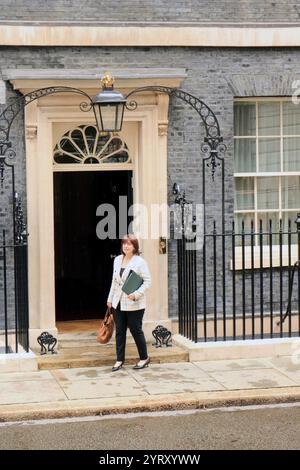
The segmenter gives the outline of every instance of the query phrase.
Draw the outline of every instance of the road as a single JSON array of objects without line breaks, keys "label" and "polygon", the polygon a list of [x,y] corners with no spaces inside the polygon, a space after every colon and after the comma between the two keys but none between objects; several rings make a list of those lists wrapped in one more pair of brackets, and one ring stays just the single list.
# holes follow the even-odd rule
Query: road
[{"label": "road", "polygon": [[81,449],[90,450],[132,449],[175,450],[184,449],[188,450],[243,449],[300,449],[300,403],[270,406],[217,409],[213,410],[155,413],[147,413],[135,415],[120,415],[113,417],[94,417],[63,420],[55,420],[21,423],[0,423],[0,449],[38,450],[43,449],[56,450]]}]

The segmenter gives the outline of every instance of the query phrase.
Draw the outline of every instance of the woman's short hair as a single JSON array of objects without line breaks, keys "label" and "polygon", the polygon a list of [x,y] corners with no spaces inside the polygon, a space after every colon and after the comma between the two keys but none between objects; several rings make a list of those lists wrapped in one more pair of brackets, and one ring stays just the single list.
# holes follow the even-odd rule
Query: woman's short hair
[{"label": "woman's short hair", "polygon": [[122,237],[121,244],[121,253],[124,254],[125,254],[123,251],[123,243],[128,240],[129,240],[132,245],[133,245],[134,249],[133,253],[139,255],[140,255],[139,244],[139,242],[137,238],[134,234],[126,234]]}]

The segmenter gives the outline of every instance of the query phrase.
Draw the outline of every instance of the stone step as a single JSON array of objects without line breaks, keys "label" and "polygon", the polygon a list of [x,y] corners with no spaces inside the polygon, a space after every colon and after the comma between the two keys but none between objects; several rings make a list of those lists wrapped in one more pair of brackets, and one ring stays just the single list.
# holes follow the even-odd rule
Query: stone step
[{"label": "stone step", "polygon": [[[83,320],[85,321],[63,322],[57,322],[58,332],[58,349],[66,349],[80,347],[84,347],[97,346],[97,342],[96,339],[99,327],[100,327],[101,321],[97,320]],[[128,333],[126,342],[129,344],[135,344],[131,334]],[[110,342],[111,344],[115,344],[115,333]]]},{"label": "stone step", "polygon": [[[95,367],[111,365],[116,361],[115,346],[112,342],[106,345],[97,344],[89,347],[79,345],[74,348],[59,348],[58,354],[37,355],[38,367],[44,370],[49,369],[72,368]],[[167,363],[186,362],[190,359],[188,352],[178,346],[155,348],[152,344],[148,344],[148,352],[152,363]],[[135,364],[138,360],[138,353],[134,344],[128,344],[126,348],[126,360],[125,364]]]},{"label": "stone step", "polygon": [[[60,334],[58,337],[58,345],[59,349],[67,349],[79,347],[81,348],[86,347],[97,346],[98,344],[96,340],[97,336],[97,332],[93,332],[88,334],[87,333],[77,334],[68,334],[64,335]],[[134,344],[133,336],[128,335],[126,340],[127,344]],[[115,344],[115,337],[113,336],[109,344]]]}]

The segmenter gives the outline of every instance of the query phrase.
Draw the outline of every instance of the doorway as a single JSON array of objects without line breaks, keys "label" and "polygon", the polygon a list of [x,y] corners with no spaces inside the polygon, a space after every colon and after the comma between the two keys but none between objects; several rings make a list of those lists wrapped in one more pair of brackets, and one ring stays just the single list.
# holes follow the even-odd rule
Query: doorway
[{"label": "doorway", "polygon": [[[83,320],[103,318],[106,308],[106,303],[111,283],[113,262],[115,256],[120,254],[120,239],[124,233],[119,233],[119,196],[127,196],[127,215],[129,206],[133,203],[132,182],[132,171],[119,171],[114,171],[54,172],[54,235],[55,257],[55,297],[56,321],[66,321]],[[96,233],[96,227],[102,218],[96,215],[97,206],[104,203],[112,204],[116,212],[116,238],[100,240]],[[127,228],[133,218],[127,216]]]}]

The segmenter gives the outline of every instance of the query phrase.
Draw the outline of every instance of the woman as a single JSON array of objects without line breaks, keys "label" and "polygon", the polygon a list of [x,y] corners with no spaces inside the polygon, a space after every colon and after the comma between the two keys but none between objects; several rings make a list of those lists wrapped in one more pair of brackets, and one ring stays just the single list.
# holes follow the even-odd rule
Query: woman
[{"label": "woman", "polygon": [[[151,286],[151,278],[147,263],[139,254],[139,243],[137,238],[132,234],[128,234],[122,237],[121,248],[121,254],[114,259],[113,274],[111,286],[107,301],[107,307],[112,307],[116,328],[116,346],[117,360],[112,369],[113,372],[121,369],[125,360],[126,332],[128,326],[133,337],[137,347],[140,359],[138,363],[132,368],[137,369],[142,369],[148,366],[150,361],[147,351],[147,347],[145,337],[142,328],[142,321],[146,305],[145,296],[145,290]],[[138,289],[129,295],[122,291],[122,287],[131,269],[143,278],[143,283]]]}]

